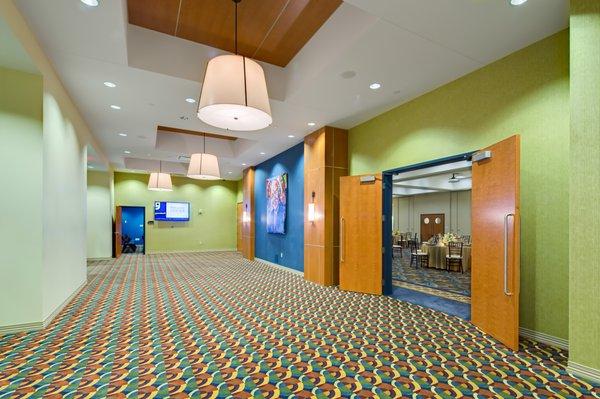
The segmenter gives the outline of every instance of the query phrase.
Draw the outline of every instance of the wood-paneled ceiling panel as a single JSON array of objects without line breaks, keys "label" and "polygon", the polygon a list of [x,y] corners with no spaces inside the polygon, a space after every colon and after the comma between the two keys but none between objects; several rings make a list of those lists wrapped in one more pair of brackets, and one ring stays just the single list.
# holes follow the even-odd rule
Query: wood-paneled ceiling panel
[{"label": "wood-paneled ceiling panel", "polygon": [[[243,55],[279,66],[285,67],[339,6],[343,0],[243,0],[238,6],[238,52]],[[128,0],[129,23],[234,53],[234,3],[229,0]]]}]

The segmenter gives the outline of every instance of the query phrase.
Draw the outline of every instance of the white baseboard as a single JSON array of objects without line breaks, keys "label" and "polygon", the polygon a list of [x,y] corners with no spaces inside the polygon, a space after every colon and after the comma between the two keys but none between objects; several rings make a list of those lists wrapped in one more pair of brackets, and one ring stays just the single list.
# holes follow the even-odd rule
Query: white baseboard
[{"label": "white baseboard", "polygon": [[114,258],[110,257],[90,257],[86,259],[88,260],[86,261],[98,261],[111,260]]},{"label": "white baseboard", "polygon": [[600,370],[595,369],[590,367],[573,362],[569,361],[568,363],[567,370],[570,373],[578,377],[581,377],[587,379],[596,383],[600,383]]},{"label": "white baseboard", "polygon": [[10,334],[35,331],[39,330],[43,328],[43,322],[33,322],[31,323],[27,323],[12,325],[4,326],[0,326],[0,336]]},{"label": "white baseboard", "polygon": [[87,279],[70,295],[52,312],[45,318],[42,324],[42,329],[48,326],[58,314],[62,311],[87,284]]},{"label": "white baseboard", "polygon": [[566,350],[568,350],[568,340],[532,330],[520,326],[519,331],[520,336],[538,342],[551,346]]},{"label": "white baseboard", "polygon": [[50,314],[42,321],[36,322],[5,326],[0,326],[0,335],[13,334],[23,332],[28,332],[37,331],[42,329],[48,326],[52,321],[72,300],[85,286],[88,283],[85,281],[67,298]]},{"label": "white baseboard", "polygon": [[[222,249],[216,249],[194,250],[171,250],[151,251],[147,251],[147,254],[165,254],[188,253],[196,253],[219,252],[237,252],[237,248],[224,248]],[[123,254],[126,255],[128,254]]]},{"label": "white baseboard", "polygon": [[304,276],[304,273],[300,271],[281,265],[271,262],[265,260],[260,258],[255,257],[255,260],[273,267],[279,268],[279,269],[293,273],[303,276]]}]

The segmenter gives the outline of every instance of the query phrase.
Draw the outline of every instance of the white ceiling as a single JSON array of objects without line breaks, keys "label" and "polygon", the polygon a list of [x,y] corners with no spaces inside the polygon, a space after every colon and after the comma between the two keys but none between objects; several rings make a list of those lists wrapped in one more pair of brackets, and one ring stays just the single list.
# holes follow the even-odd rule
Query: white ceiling
[{"label": "white ceiling", "polygon": [[[77,0],[15,0],[52,61],[61,79],[112,163],[118,168],[125,168],[124,157],[177,162],[180,156],[191,153],[189,148],[156,150],[156,126],[161,125],[237,136],[245,139],[245,144],[231,153],[219,153],[222,177],[236,179],[241,176],[242,164],[256,164],[298,143],[315,128],[307,126],[307,122],[349,128],[567,27],[568,23],[568,0],[531,0],[519,7],[509,5],[508,0],[346,0],[318,32],[285,68],[262,63],[267,76],[274,122],[272,126],[259,132],[228,132],[208,126],[195,117],[196,105],[185,102],[186,97],[198,98],[206,61],[223,51],[128,24],[125,0],[101,0],[99,7],[89,8]],[[382,88],[376,91],[368,89],[371,82],[381,82]],[[105,80],[118,84],[113,90],[102,85]],[[341,77],[347,71],[355,72],[352,78]],[[108,108],[113,103],[123,108],[117,111]]]},{"label": "white ceiling", "polygon": [[[463,191],[472,189],[471,168],[471,161],[460,161],[451,163],[419,169],[393,175],[393,195],[401,197],[441,192]],[[452,182],[448,180],[452,177],[456,177],[459,181]]]}]

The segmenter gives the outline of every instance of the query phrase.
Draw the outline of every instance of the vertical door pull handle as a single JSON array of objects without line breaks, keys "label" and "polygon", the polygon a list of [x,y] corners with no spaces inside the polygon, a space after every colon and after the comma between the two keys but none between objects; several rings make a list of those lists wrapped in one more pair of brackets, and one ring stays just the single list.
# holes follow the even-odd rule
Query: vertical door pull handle
[{"label": "vertical door pull handle", "polygon": [[345,251],[344,240],[345,236],[344,232],[345,228],[345,221],[343,217],[341,217],[340,220],[340,262],[344,262],[345,260]]},{"label": "vertical door pull handle", "polygon": [[510,217],[515,218],[515,214],[509,213],[504,216],[504,294],[507,296],[511,296],[514,294],[509,291],[508,282],[508,239],[509,241],[508,232],[508,220]]}]

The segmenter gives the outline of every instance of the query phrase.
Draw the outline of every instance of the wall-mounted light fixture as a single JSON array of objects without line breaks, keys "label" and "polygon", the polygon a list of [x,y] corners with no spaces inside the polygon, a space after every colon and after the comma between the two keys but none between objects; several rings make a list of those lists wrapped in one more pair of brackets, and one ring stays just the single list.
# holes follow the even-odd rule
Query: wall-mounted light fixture
[{"label": "wall-mounted light fixture", "polygon": [[245,208],[244,212],[243,210],[242,221],[243,223],[247,223],[250,222],[250,215],[248,211],[248,206],[246,203]]},{"label": "wall-mounted light fixture", "polygon": [[307,216],[307,218],[309,222],[314,223],[315,219],[315,205],[314,201],[315,197],[315,192],[313,191],[311,195],[311,201],[308,205]]}]

